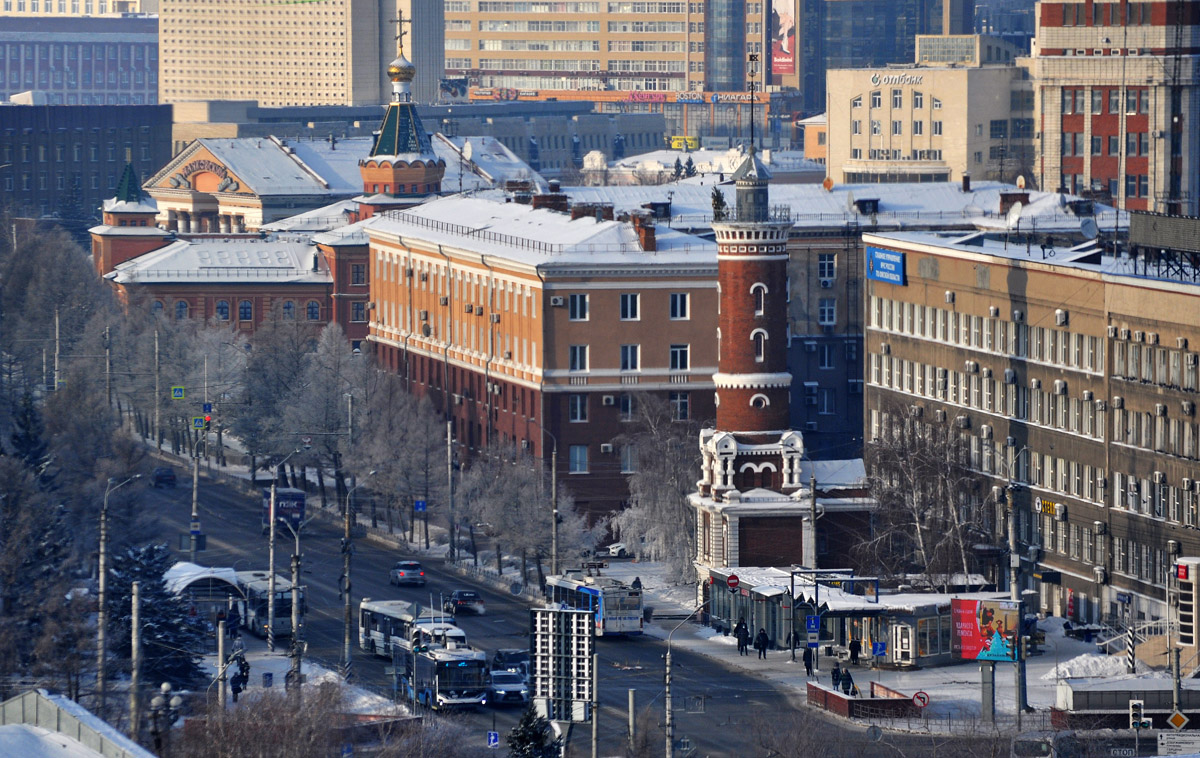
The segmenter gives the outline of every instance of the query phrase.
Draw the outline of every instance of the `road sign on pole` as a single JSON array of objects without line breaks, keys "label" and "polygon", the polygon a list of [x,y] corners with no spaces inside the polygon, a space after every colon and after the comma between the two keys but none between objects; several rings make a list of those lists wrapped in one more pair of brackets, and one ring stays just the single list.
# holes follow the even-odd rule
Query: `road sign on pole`
[{"label": "road sign on pole", "polygon": [[807,615],[805,621],[806,630],[810,633],[816,633],[820,631],[820,616],[816,615]]},{"label": "road sign on pole", "polygon": [[184,386],[171,386],[171,395],[172,399],[180,400],[185,399],[185,390]]},{"label": "road sign on pole", "polygon": [[912,697],[912,701],[915,706],[922,709],[928,706],[929,702],[929,695],[923,691],[917,691]]},{"label": "road sign on pole", "polygon": [[500,745],[500,736],[498,731],[487,731],[487,747],[490,749],[499,749]]},{"label": "road sign on pole", "polygon": [[198,430],[203,430],[205,420],[203,416],[192,417],[192,428]]},{"label": "road sign on pole", "polygon": [[727,586],[731,592],[735,592],[738,588],[740,584],[740,579],[736,574],[732,574],[727,577],[726,582]]},{"label": "road sign on pole", "polygon": [[873,641],[871,644],[871,655],[877,657],[886,655],[887,642]]},{"label": "road sign on pole", "polygon": [[209,402],[205,402],[203,405],[203,412],[206,414],[212,414],[213,404]]},{"label": "road sign on pole", "polygon": [[819,632],[807,632],[807,647],[814,649],[819,646]]},{"label": "road sign on pole", "polygon": [[425,512],[427,508],[425,500],[414,500],[414,512]]}]

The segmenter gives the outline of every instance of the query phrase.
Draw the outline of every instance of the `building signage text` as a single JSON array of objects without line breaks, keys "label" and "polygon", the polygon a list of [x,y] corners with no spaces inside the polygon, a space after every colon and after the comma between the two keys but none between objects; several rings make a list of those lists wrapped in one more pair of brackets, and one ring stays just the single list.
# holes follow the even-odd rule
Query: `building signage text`
[{"label": "building signage text", "polygon": [[662,103],[667,101],[667,93],[658,92],[633,91],[628,93],[627,101],[632,102],[647,102]]},{"label": "building signage text", "polygon": [[182,176],[187,177],[199,172],[210,172],[222,178],[228,178],[228,173],[226,167],[212,160],[200,159],[202,160],[196,160],[188,164],[179,172]]},{"label": "building signage text", "polygon": [[906,286],[905,261],[905,254],[872,246],[867,246],[867,278],[871,280]]},{"label": "building signage text", "polygon": [[921,85],[923,82],[923,75],[901,74],[894,74],[882,75],[878,73],[874,73],[870,78],[871,84],[876,86],[885,85]]},{"label": "building signage text", "polygon": [[1055,515],[1056,513],[1055,503],[1048,499],[1039,497],[1034,500],[1034,506],[1036,511],[1045,515]]}]

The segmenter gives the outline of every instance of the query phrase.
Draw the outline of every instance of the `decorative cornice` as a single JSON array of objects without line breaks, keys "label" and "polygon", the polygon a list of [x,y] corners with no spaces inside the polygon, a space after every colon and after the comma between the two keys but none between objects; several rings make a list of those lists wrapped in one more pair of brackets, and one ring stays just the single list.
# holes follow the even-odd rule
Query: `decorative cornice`
[{"label": "decorative cornice", "polygon": [[789,388],[794,378],[789,372],[732,374],[719,372],[713,374],[713,381],[717,388],[722,389]]}]

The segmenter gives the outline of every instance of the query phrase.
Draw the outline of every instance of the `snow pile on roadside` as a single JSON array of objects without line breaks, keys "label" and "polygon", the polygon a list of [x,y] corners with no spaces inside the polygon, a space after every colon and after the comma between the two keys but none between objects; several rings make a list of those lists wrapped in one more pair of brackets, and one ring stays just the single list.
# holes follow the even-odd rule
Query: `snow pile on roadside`
[{"label": "snow pile on roadside", "polygon": [[728,645],[736,645],[736,638],[731,635],[723,634],[722,632],[710,627],[698,627],[692,635],[696,639],[716,642]]},{"label": "snow pile on roadside", "polygon": [[[1071,678],[1117,677],[1128,674],[1128,659],[1123,656],[1112,656],[1100,654],[1084,654],[1058,664],[1039,678],[1044,681],[1054,681]],[[1136,662],[1138,674],[1142,674],[1151,671],[1141,660]]]}]

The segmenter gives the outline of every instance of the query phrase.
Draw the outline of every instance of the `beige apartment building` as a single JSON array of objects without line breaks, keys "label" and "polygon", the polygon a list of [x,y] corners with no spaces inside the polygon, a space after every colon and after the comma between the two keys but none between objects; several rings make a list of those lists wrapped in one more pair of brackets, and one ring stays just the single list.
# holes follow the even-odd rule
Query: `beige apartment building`
[{"label": "beige apartment building", "polygon": [[154,14],[158,9],[158,0],[2,0],[0,17],[66,18],[79,17],[114,16],[131,13]]},{"label": "beige apartment building", "polygon": [[964,175],[1011,182],[1032,168],[1033,103],[1031,87],[1024,69],[1011,64],[993,65],[921,65],[872,69],[830,70],[827,75],[829,176],[838,183],[944,182],[961,180]]},{"label": "beige apartment building", "polygon": [[1168,3],[1143,0],[1104,2],[1072,0],[1039,3],[1031,67],[1038,87],[1036,118],[1039,156],[1036,173],[1041,186],[1088,194],[1128,209],[1195,215],[1200,207],[1200,127],[1200,91],[1194,53],[1200,44],[1200,5],[1194,2]]},{"label": "beige apartment building", "polygon": [[161,102],[255,100],[263,107],[331,105],[348,106],[387,103],[391,87],[384,73],[396,50],[397,14],[403,12],[406,53],[420,70],[432,72],[413,84],[414,100],[427,103],[437,100],[438,72],[442,71],[442,3],[435,0],[328,0],[320,3],[262,2],[255,0],[163,0],[160,4],[160,96]]}]

